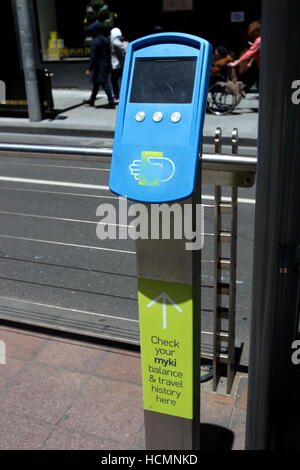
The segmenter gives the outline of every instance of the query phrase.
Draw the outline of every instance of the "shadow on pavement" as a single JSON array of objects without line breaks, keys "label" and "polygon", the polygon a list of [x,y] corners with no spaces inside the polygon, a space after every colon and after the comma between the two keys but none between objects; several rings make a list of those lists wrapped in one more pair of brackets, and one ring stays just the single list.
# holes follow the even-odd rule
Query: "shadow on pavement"
[{"label": "shadow on pavement", "polygon": [[234,439],[234,433],[228,429],[214,424],[201,423],[200,431],[201,435],[201,450],[208,450],[221,451],[232,450]]},{"label": "shadow on pavement", "polygon": [[60,114],[64,113],[71,110],[78,108],[86,104],[84,102],[80,102],[80,103],[73,105],[63,109],[54,109],[51,117],[52,119],[50,120],[61,119],[65,119],[68,117],[66,116],[60,116]]}]

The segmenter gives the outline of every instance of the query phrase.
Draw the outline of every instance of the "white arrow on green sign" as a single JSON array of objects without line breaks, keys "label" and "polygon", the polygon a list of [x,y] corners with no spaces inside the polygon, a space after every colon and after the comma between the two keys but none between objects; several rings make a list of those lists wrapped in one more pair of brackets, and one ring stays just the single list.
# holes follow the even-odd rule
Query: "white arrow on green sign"
[{"label": "white arrow on green sign", "polygon": [[179,312],[182,312],[182,310],[166,293],[162,293],[155,299],[148,304],[147,307],[150,308],[161,300],[162,305],[163,321],[163,329],[167,329],[167,304],[168,302],[174,306]]},{"label": "white arrow on green sign", "polygon": [[142,364],[144,403],[144,409],[193,420],[193,315],[192,286],[190,285],[149,280],[138,279],[138,291]]}]

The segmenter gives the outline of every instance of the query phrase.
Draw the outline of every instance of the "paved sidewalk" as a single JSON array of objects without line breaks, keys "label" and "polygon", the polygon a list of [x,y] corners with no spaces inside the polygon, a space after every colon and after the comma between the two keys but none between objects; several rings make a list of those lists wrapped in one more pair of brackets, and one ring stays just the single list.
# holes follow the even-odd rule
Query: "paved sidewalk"
[{"label": "paved sidewalk", "polygon": [[[11,133],[10,140],[13,140],[14,134],[25,134],[28,141],[28,136],[33,134],[62,135],[85,138],[113,138],[115,127],[117,110],[107,109],[102,107],[107,101],[103,93],[99,93],[99,98],[96,103],[96,107],[92,108],[83,104],[83,100],[88,98],[90,93],[86,91],[63,89],[54,89],[53,92],[55,107],[59,112],[55,119],[45,119],[39,123],[31,122],[26,118],[0,117],[0,133]],[[258,115],[258,95],[248,95],[241,102],[231,115],[223,116],[216,116],[207,114],[204,127],[204,143],[210,143],[217,127],[221,127],[225,138],[231,139],[233,129],[238,128],[242,146],[243,145],[255,146],[257,141]]]},{"label": "paved sidewalk", "polygon": [[[38,450],[140,450],[144,449],[144,435],[142,393],[139,353],[124,349],[119,349],[98,343],[93,343],[71,340],[61,337],[0,325],[0,340],[6,343],[6,365],[0,365],[0,450]],[[219,395],[208,391],[211,385],[204,384],[201,405],[201,422],[205,423],[202,431],[205,448],[216,451],[224,445],[224,439],[215,431],[224,428],[234,433],[233,449],[244,449],[247,387],[247,375],[237,376],[233,395]],[[214,436],[219,436],[218,442],[210,437],[214,428]]]}]

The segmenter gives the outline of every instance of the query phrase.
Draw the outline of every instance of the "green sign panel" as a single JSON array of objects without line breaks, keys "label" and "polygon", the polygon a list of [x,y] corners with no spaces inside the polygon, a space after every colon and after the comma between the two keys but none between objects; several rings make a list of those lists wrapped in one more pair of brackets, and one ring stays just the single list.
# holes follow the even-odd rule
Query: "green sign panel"
[{"label": "green sign panel", "polygon": [[192,285],[181,284],[139,279],[138,288],[142,365],[144,400],[144,409],[193,420],[193,316]]}]

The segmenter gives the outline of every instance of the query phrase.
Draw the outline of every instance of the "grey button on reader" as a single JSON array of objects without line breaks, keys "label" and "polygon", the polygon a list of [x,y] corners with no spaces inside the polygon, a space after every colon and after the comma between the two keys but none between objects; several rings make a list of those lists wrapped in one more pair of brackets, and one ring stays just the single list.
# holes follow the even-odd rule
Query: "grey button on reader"
[{"label": "grey button on reader", "polygon": [[143,111],[138,111],[135,116],[135,118],[137,122],[141,122],[144,121],[144,120],[146,116],[145,112]]},{"label": "grey button on reader", "polygon": [[162,121],[163,117],[163,113],[158,111],[157,113],[156,111],[153,115],[153,120],[154,122],[158,122]]}]

